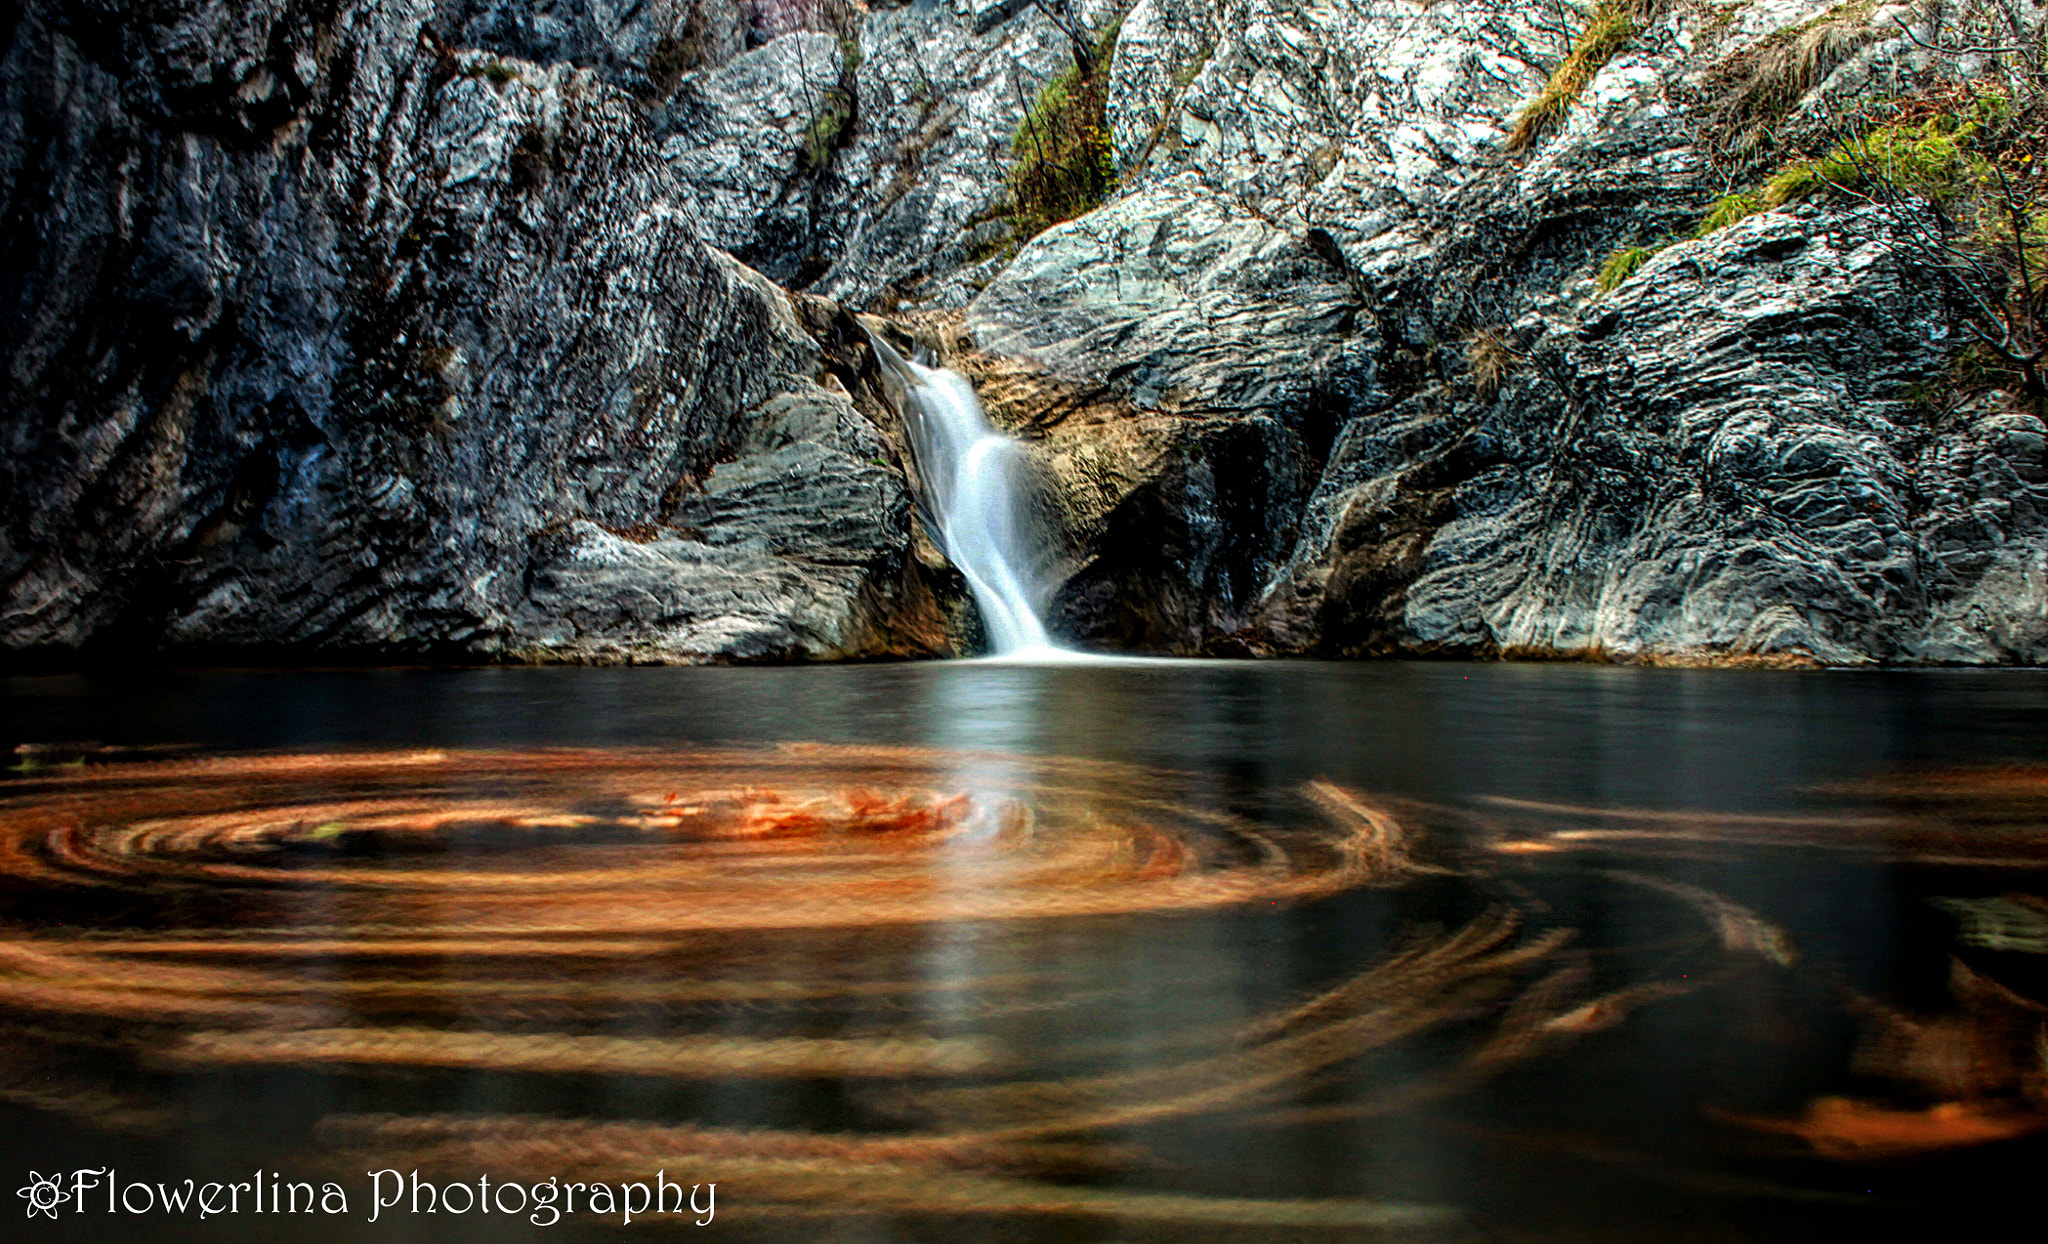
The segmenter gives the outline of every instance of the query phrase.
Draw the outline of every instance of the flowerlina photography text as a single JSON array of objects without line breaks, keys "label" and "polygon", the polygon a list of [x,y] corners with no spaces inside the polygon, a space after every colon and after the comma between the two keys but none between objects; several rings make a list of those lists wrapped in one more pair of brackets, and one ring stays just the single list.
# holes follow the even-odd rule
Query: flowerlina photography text
[{"label": "flowerlina photography text", "polygon": [[556,1176],[530,1184],[478,1175],[473,1181],[434,1182],[393,1168],[364,1172],[369,1185],[354,1200],[339,1182],[292,1180],[277,1172],[258,1170],[249,1179],[232,1181],[122,1181],[114,1168],[85,1168],[49,1174],[31,1170],[17,1195],[25,1201],[27,1217],[58,1219],[64,1214],[195,1215],[201,1219],[223,1215],[302,1214],[341,1215],[364,1211],[368,1223],[400,1215],[491,1213],[521,1216],[535,1226],[552,1226],[570,1216],[617,1218],[623,1226],[651,1216],[687,1216],[700,1226],[710,1226],[715,1216],[716,1183],[684,1184],[667,1180],[665,1171],[658,1171],[653,1181],[609,1183],[562,1180]]}]

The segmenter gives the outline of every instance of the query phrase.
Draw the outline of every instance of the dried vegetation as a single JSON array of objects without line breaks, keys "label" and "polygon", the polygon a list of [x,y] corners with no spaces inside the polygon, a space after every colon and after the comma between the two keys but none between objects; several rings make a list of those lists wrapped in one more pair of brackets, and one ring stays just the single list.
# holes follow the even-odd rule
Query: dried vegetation
[{"label": "dried vegetation", "polygon": [[1508,151],[1522,151],[1532,147],[1561,125],[1600,70],[1633,39],[1654,14],[1657,0],[1599,0],[1569,52],[1551,73],[1537,97],[1517,115],[1504,143]]}]

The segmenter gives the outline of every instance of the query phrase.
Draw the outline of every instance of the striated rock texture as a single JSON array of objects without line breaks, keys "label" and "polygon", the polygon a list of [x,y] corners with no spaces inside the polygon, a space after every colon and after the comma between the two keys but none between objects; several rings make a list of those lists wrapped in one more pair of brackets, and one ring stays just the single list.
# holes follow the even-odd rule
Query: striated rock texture
[{"label": "striated rock texture", "polygon": [[[13,653],[359,655],[521,660],[774,660],[961,653],[974,644],[973,609],[922,527],[905,441],[853,310],[899,317],[976,379],[994,417],[1032,442],[1062,536],[1047,589],[1054,628],[1089,646],[1165,653],[1538,655],[1677,662],[2048,662],[2048,436],[2036,407],[1995,392],[1940,406],[1923,401],[1967,340],[1953,292],[1928,276],[1898,211],[1819,198],[1691,237],[1713,199],[1859,102],[1988,70],[1985,53],[1932,48],[2041,35],[2032,0],[1954,0],[1915,6],[1800,0],[1635,4],[1630,32],[1555,126],[1516,137],[1515,123],[1587,23],[1573,5],[1480,0],[654,0],[630,6],[583,0],[23,0],[0,13],[0,302],[7,362],[0,407],[0,647]],[[1011,137],[1046,85],[1114,21],[1103,125],[1119,178],[1107,204],[1027,241],[1010,224]],[[1662,248],[1610,291],[1593,280],[1607,255],[1630,244]]]},{"label": "striated rock texture", "polygon": [[[1123,181],[1111,204],[1034,239],[966,310],[965,333],[1038,396],[1006,405],[1052,412],[1031,420],[1071,523],[1070,575],[1055,593],[1055,612],[1083,642],[1164,652],[1570,656],[1672,662],[2048,662],[2048,470],[2039,411],[1996,393],[1938,412],[1914,397],[1942,377],[1966,339],[1951,294],[1916,257],[1915,232],[1898,211],[1808,201],[1691,241],[1693,225],[1742,168],[1730,114],[1772,64],[1793,82],[1773,125],[1794,134],[1861,100],[1985,70],[1982,59],[1938,53],[1921,10],[1784,1],[1649,11],[1555,130],[1516,151],[1509,130],[1585,19],[1566,9],[1476,0],[1137,2],[1120,35],[1108,110]],[[1665,247],[1611,293],[1591,280],[1610,251],[1637,242]],[[2039,9],[2010,12],[2039,38]]]},{"label": "striated rock texture", "polygon": [[[626,27],[594,29],[607,8],[360,3],[61,3],[24,4],[7,27],[0,121],[7,369],[0,405],[0,640],[13,651],[405,653],[473,658],[690,661],[956,652],[958,586],[918,553],[912,499],[895,444],[850,399],[787,293],[704,241],[705,226],[654,140],[619,63],[693,29],[710,59],[737,50],[744,32],[706,28],[706,5],[642,6]],[[581,58],[540,65],[513,53]]]},{"label": "striated rock texture", "polygon": [[[1949,532],[1963,514],[1930,501],[1951,452],[1973,461],[1989,426],[2032,416],[1982,418],[1936,433],[1906,400],[1914,382],[1936,372],[1953,348],[1940,293],[1915,283],[1874,212],[1822,219],[1767,212],[1692,246],[1667,250],[1577,321],[1538,327],[1524,363],[1491,399],[1413,395],[1346,427],[1309,507],[1308,532],[1260,618],[1278,642],[1369,652],[1403,648],[1660,655],[1801,654],[1823,661],[2026,658],[2048,635],[2020,621],[2041,604],[2023,592],[2007,600],[2008,618],[1967,636],[1947,605],[1990,564],[1956,558]],[[1950,482],[1950,504],[1965,512],[1988,496]],[[2025,485],[2008,470],[1982,492],[1995,496]]]},{"label": "striated rock texture", "polygon": [[[953,0],[864,6],[840,0],[792,3],[776,6],[772,26],[780,36],[716,68],[683,76],[669,96],[647,107],[650,129],[705,224],[706,239],[783,283],[874,310],[892,310],[900,303],[958,308],[994,274],[1011,230],[999,217],[1006,194],[1010,138],[1045,83],[1071,62],[1070,38],[1042,9],[1019,0]],[[1115,17],[1116,0],[1054,0],[1049,7],[1090,28]]]}]

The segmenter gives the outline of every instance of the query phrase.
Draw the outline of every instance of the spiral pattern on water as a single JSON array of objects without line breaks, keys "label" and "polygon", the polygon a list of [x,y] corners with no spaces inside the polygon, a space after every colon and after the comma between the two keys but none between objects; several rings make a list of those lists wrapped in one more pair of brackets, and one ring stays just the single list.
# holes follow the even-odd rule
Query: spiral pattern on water
[{"label": "spiral pattern on water", "polygon": [[[1726,977],[1730,963],[1794,963],[1785,935],[1749,909],[1687,883],[1611,868],[1605,875],[1661,902],[1689,909],[1719,952],[1684,976],[1625,982],[1601,994],[1570,929],[1541,927],[1542,908],[1474,883],[1488,867],[1589,842],[1547,825],[1575,810],[1540,809],[1508,828],[1476,820],[1465,835],[1464,875],[1412,858],[1416,819],[1457,820],[1316,781],[1295,792],[1290,813],[1257,822],[1186,797],[1188,776],[1078,759],[809,745],[766,751],[379,752],[245,756],[57,770],[0,787],[0,1094],[107,1127],[167,1121],[165,1078],[294,1067],[375,1087],[391,1075],[611,1079],[666,1085],[864,1084],[864,1106],[840,1131],[654,1117],[482,1116],[411,1107],[333,1111],[313,1134],[320,1159],[613,1178],[651,1163],[693,1163],[728,1182],[728,1204],[786,1213],[1104,1214],[1239,1228],[1391,1226],[1439,1221],[1439,1208],[1370,1201],[1256,1201],[1075,1185],[1132,1160],[1104,1138],[1137,1127],[1229,1113],[1244,1126],[1285,1127],[1403,1110]],[[1085,1034],[1132,1000],[1086,976],[1020,969],[975,941],[1019,929],[1028,969],[1097,950],[1105,921],[1332,899],[1360,887],[1445,885],[1477,898],[1462,927],[1421,931],[1384,958],[1278,1009],[1158,1034],[1136,1063],[1108,1029],[1092,1049]],[[1303,1107],[1293,1099],[1372,1051],[1445,1028],[1482,1032],[1423,1076],[1361,1098]],[[1012,1041],[1049,1015],[1066,1038]]]}]

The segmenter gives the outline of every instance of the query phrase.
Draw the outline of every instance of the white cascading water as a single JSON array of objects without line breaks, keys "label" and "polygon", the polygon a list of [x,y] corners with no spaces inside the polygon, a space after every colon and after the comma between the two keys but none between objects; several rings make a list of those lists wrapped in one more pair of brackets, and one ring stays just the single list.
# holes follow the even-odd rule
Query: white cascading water
[{"label": "white cascading water", "polygon": [[1026,464],[1022,446],[1013,438],[996,431],[987,420],[971,383],[957,372],[909,361],[878,336],[870,335],[878,354],[904,382],[905,414],[928,503],[948,556],[966,579],[980,609],[994,656],[1015,660],[1069,660],[1078,655],[1052,644],[1039,611],[1034,583],[1037,546],[1026,493]]}]

